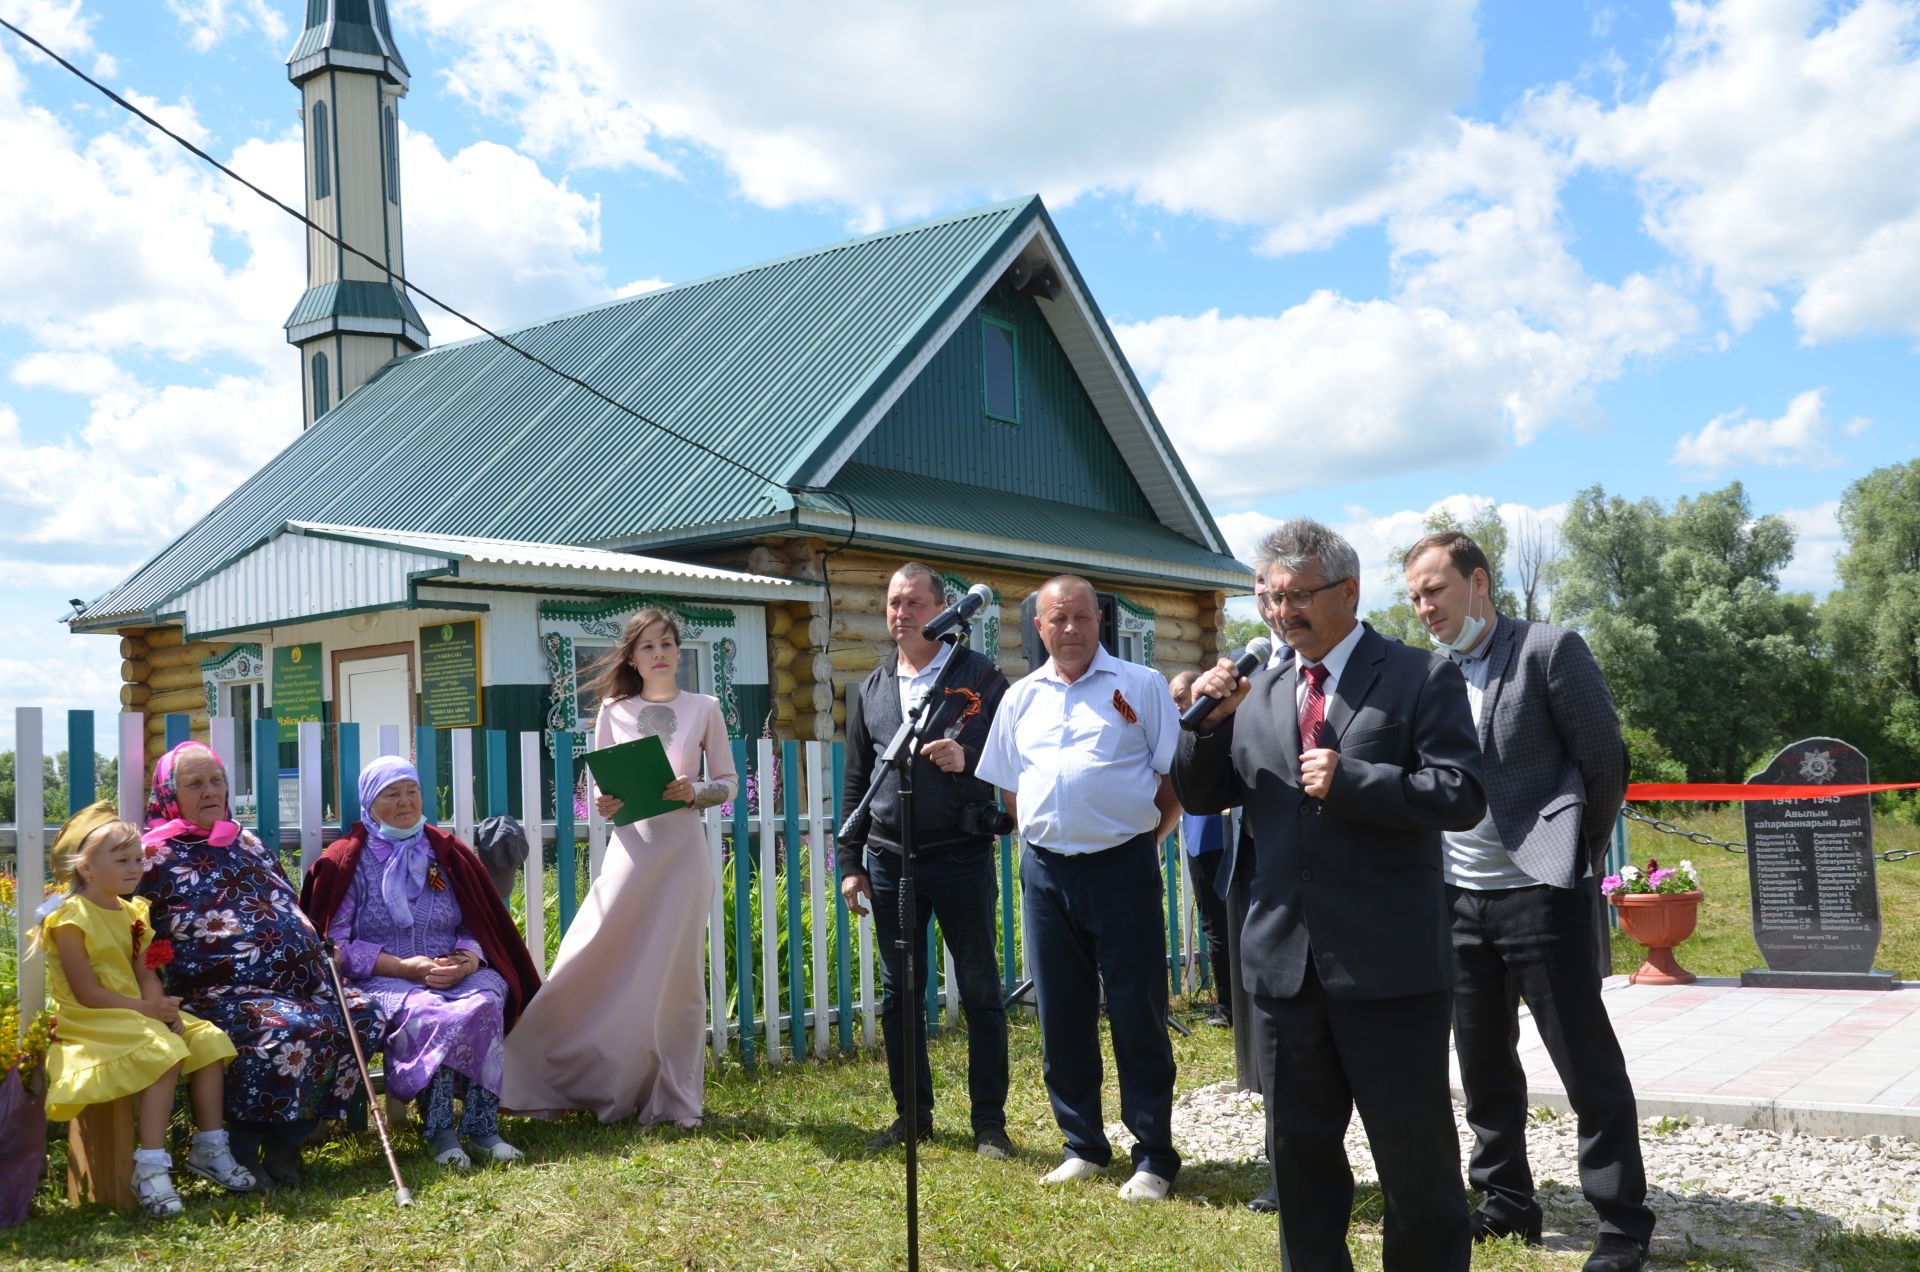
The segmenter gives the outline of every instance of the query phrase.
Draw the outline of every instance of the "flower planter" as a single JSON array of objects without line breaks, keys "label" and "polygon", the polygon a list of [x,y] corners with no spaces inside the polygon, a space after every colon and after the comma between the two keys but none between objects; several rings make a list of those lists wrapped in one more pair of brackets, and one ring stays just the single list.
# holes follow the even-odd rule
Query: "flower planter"
[{"label": "flower planter", "polygon": [[1622,927],[1629,937],[1646,948],[1647,956],[1641,967],[1628,978],[1632,984],[1681,985],[1694,983],[1696,976],[1678,964],[1673,955],[1673,948],[1690,937],[1695,931],[1702,892],[1696,890],[1683,893],[1617,893],[1607,898],[1616,909]]},{"label": "flower planter", "polygon": [[23,1082],[18,1069],[9,1070],[0,1082],[0,1229],[24,1224],[43,1170],[46,1153],[46,1120],[44,1110],[44,1066],[36,1066],[32,1076]]}]

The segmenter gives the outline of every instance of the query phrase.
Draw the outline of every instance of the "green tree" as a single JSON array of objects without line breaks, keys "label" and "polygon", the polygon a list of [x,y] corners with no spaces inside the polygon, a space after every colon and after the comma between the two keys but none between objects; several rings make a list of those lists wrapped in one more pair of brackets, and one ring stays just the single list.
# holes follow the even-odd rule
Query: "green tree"
[{"label": "green tree", "polygon": [[[1504,582],[1509,533],[1495,505],[1488,503],[1464,522],[1446,508],[1435,509],[1423,520],[1424,532],[1460,531],[1470,536],[1483,549],[1492,567],[1493,599],[1496,611],[1511,615],[1520,613],[1519,602]],[[1432,638],[1416,616],[1406,596],[1403,558],[1412,543],[1396,545],[1389,551],[1386,567],[1387,595],[1395,598],[1389,605],[1371,610],[1365,618],[1379,632],[1420,648],[1433,649]]]},{"label": "green tree", "polygon": [[1575,497],[1562,533],[1567,555],[1557,568],[1556,614],[1584,634],[1605,673],[1624,724],[1647,732],[1696,780],[1740,780],[1755,762],[1821,718],[1830,682],[1820,651],[1811,597],[1780,593],[1777,572],[1793,556],[1794,532],[1779,515],[1755,517],[1743,487],[1737,481],[1724,489],[1678,500],[1669,512],[1649,498],[1631,502],[1592,486]]},{"label": "green tree", "polygon": [[1271,638],[1272,634],[1264,621],[1256,617],[1251,618],[1229,618],[1224,633],[1225,649],[1230,650],[1242,648],[1254,638],[1264,636]]},{"label": "green tree", "polygon": [[[42,756],[43,799],[46,818],[50,824],[67,820],[68,754],[62,751],[55,754]],[[12,823],[16,820],[17,800],[16,754],[12,751],[0,752],[0,823]],[[96,799],[116,797],[117,775],[117,759],[99,754],[96,758]]]},{"label": "green tree", "polygon": [[1821,627],[1834,652],[1836,730],[1868,752],[1877,774],[1909,775],[1920,771],[1920,459],[1877,469],[1852,484],[1842,498],[1838,518],[1847,546],[1837,565],[1841,585],[1820,609]]}]

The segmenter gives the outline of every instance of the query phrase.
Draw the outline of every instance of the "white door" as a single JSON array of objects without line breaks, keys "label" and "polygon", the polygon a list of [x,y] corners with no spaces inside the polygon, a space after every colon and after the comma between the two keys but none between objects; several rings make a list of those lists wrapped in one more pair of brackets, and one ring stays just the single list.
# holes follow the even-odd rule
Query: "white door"
[{"label": "white door", "polygon": [[402,755],[412,753],[411,716],[412,689],[408,659],[403,653],[355,660],[343,660],[339,666],[339,722],[360,724],[362,759],[376,754],[380,726],[395,726],[400,731]]}]

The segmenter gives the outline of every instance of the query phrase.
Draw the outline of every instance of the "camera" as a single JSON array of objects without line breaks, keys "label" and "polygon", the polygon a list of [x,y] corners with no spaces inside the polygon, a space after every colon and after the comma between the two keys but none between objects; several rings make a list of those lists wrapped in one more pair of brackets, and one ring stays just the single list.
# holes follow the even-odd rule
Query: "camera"
[{"label": "camera", "polygon": [[988,801],[972,801],[961,806],[958,817],[959,829],[966,835],[995,837],[1010,834],[1017,828],[1014,817],[996,804]]}]

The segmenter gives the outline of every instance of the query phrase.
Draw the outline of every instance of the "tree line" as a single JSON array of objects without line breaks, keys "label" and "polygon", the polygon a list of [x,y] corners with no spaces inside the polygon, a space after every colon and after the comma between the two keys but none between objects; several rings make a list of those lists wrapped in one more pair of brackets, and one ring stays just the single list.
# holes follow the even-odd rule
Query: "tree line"
[{"label": "tree line", "polygon": [[[1465,530],[1481,544],[1494,566],[1496,608],[1504,615],[1550,620],[1582,633],[1606,675],[1627,737],[1636,781],[1741,781],[1764,765],[1781,746],[1807,736],[1838,736],[1866,752],[1876,781],[1920,780],[1920,459],[1874,470],[1847,487],[1837,514],[1845,545],[1837,561],[1837,586],[1823,599],[1782,589],[1778,575],[1794,555],[1796,532],[1778,513],[1756,516],[1741,482],[1665,505],[1651,497],[1632,501],[1593,485],[1576,494],[1556,535],[1533,523],[1513,534],[1492,506],[1464,521],[1443,509],[1426,518],[1426,530]],[[1401,548],[1384,565],[1394,601],[1366,615],[1378,630],[1414,645],[1432,646],[1402,592]],[[1237,620],[1228,634],[1238,644],[1261,629],[1256,621]],[[1915,800],[1882,800],[1911,814]]]}]

